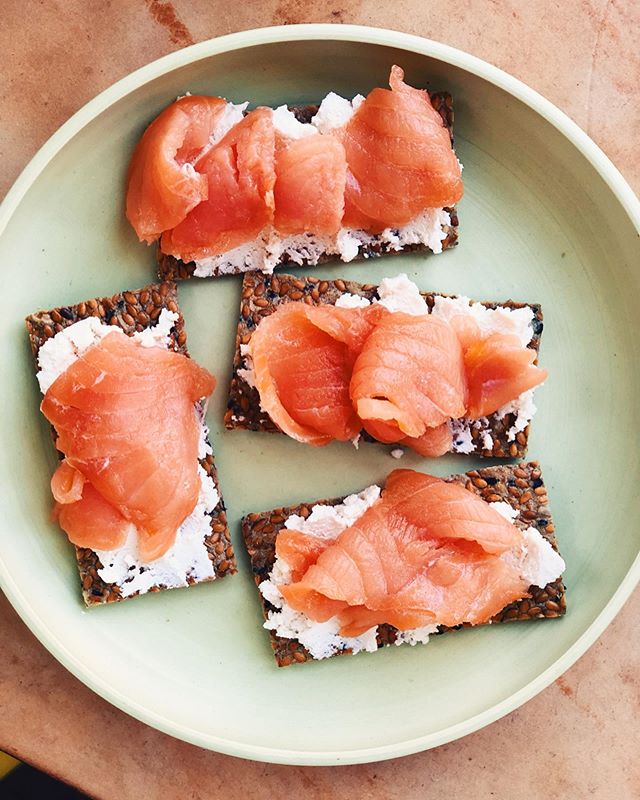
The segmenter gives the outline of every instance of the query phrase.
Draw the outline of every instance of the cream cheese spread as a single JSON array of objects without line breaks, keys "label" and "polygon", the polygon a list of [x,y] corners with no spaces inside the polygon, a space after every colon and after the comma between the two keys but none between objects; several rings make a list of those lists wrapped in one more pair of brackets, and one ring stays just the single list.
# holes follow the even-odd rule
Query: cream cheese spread
[{"label": "cream cheese spread", "polygon": [[[566,567],[564,560],[548,541],[535,527],[530,526],[523,531],[524,541],[521,547],[516,551],[508,551],[501,556],[507,562],[519,569],[521,575],[528,581],[529,585],[542,588],[562,575]],[[495,502],[490,505],[507,520],[513,523],[519,516],[519,512],[506,502]]]},{"label": "cream cheese spread", "polygon": [[434,300],[433,315],[447,322],[459,315],[467,315],[475,321],[483,338],[497,333],[515,335],[522,346],[527,346],[531,340],[533,333],[532,323],[534,312],[530,306],[525,306],[521,308],[511,308],[500,306],[494,309],[489,308],[478,302],[473,302],[468,298],[463,296],[454,298],[441,296],[436,296]]},{"label": "cream cheese spread", "polygon": [[390,250],[399,251],[408,244],[424,244],[435,253],[442,253],[442,243],[447,236],[444,226],[450,225],[450,215],[444,209],[428,208],[407,225],[394,229],[389,228],[375,235],[362,230],[342,228],[335,237],[322,236],[310,233],[282,237],[272,228],[265,229],[256,239],[221,254],[196,260],[194,274],[197,278],[251,271],[270,273],[286,258],[289,262],[299,265],[316,265],[324,254],[339,256],[343,262],[350,262],[372,245],[381,244]]},{"label": "cream cheese spread", "polygon": [[246,110],[248,106],[248,101],[240,104],[235,104],[228,101],[222,116],[218,121],[214,132],[211,138],[211,145],[215,144],[219,141],[237,124],[243,119]]},{"label": "cream cheese spread", "polygon": [[[44,395],[54,381],[89,348],[111,333],[126,335],[119,327],[104,324],[97,317],[89,317],[78,321],[60,331],[43,343],[38,352],[38,370],[37,377],[41,390]],[[132,338],[145,347],[167,347],[169,343],[169,333],[180,315],[167,309],[162,309],[155,325],[134,334]]]},{"label": "cream cheese spread", "polygon": [[197,582],[214,579],[215,572],[204,541],[211,533],[211,513],[218,504],[220,499],[213,480],[199,464],[198,469],[201,485],[196,507],[179,527],[174,544],[163,556],[151,562],[143,562],[138,555],[137,534],[134,524],[124,544],[117,549],[105,551],[95,551],[103,566],[97,572],[104,582],[117,584],[121,589],[121,596],[128,597],[136,593],[143,594],[156,585],[167,589],[187,586],[190,579]]},{"label": "cream cheese spread", "polygon": [[318,135],[319,131],[314,125],[300,122],[292,112],[288,109],[286,105],[281,105],[273,110],[273,121],[275,130],[285,136],[293,140],[307,137],[313,135]]},{"label": "cream cheese spread", "polygon": [[358,94],[351,101],[333,92],[329,92],[329,94],[323,99],[315,116],[312,118],[311,123],[319,132],[324,134],[346,125],[354,113],[364,100],[364,96]]},{"label": "cream cheese spread", "polygon": [[533,395],[534,391],[532,388],[498,410],[495,414],[498,419],[502,419],[508,414],[514,414],[516,418],[513,425],[509,429],[507,439],[511,441],[515,440],[517,433],[525,429],[533,417],[537,410],[533,400]]}]

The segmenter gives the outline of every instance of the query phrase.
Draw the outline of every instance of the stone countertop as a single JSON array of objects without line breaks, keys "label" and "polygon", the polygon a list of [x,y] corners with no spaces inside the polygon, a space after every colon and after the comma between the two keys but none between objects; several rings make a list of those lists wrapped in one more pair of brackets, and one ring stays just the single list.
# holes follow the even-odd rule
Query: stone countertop
[{"label": "stone countertop", "polygon": [[[481,731],[425,753],[376,764],[334,768],[288,767],[239,760],[196,748],[158,732],[116,710],[74,679],[35,639],[0,594],[0,747],[102,800],[153,800],[157,798],[265,798],[290,796],[381,799],[442,797],[523,800],[533,797],[630,799],[640,797],[640,764],[638,757],[640,702],[640,591],[636,592],[607,631],[570,671],[526,705]],[[526,4],[515,0],[401,1],[382,3],[375,0],[267,0],[234,4],[221,0],[112,0],[98,4],[73,0],[24,3],[10,0],[3,6],[0,30],[2,118],[0,129],[0,197],[4,194],[35,151],[74,111],[103,89],[132,70],[175,49],[222,34],[253,27],[304,22],[355,23],[397,28],[454,45],[493,63],[520,78],[568,113],[606,152],[634,188],[640,193],[640,151],[636,145],[640,121],[640,4],[633,0],[543,0]]]}]

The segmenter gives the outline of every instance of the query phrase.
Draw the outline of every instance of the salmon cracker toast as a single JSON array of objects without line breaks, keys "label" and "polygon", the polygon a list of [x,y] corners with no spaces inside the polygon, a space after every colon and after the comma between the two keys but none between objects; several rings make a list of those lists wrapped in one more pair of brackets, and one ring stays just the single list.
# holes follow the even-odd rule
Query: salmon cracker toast
[{"label": "salmon cracker toast", "polygon": [[[255,272],[244,276],[231,383],[225,422],[226,428],[285,433],[309,444],[324,444],[334,438],[359,442],[361,433],[365,440],[392,443],[395,448],[409,446],[424,455],[435,456],[448,452],[500,458],[521,458],[527,453],[529,423],[535,411],[532,388],[547,375],[536,366],[543,326],[541,305],[512,302],[480,302],[419,291],[405,276],[384,280],[380,287],[348,281],[297,277],[285,274],[267,275]],[[465,407],[464,387],[455,395],[447,383],[451,417],[433,415],[427,407],[424,418],[429,425],[417,439],[405,438],[370,418],[374,414],[391,416],[379,403],[386,391],[374,383],[372,389],[354,384],[360,361],[367,359],[368,374],[376,374],[365,348],[388,369],[384,341],[369,339],[355,348],[360,354],[354,366],[345,366],[339,421],[332,437],[327,435],[329,420],[323,419],[323,431],[315,430],[308,413],[296,415],[288,398],[296,396],[294,354],[302,371],[311,372],[308,351],[325,361],[342,359],[341,343],[326,342],[326,331],[346,342],[349,337],[357,339],[364,326],[377,322],[357,314],[375,314],[383,310],[390,325],[387,341],[393,350],[401,340],[407,350],[422,335],[431,335],[423,323],[438,316],[437,336],[442,336],[442,321],[455,326],[463,319],[461,339],[479,325],[485,337],[478,346],[451,354],[455,381],[466,380],[460,369],[469,377]],[[416,386],[429,373],[414,352],[397,372],[398,386],[411,373]],[[310,324],[323,327],[323,340],[307,332],[299,354],[289,347],[295,325]],[[290,311],[297,307],[296,317],[288,313],[286,347],[276,351],[274,343],[282,329],[264,323],[275,315]],[[334,400],[323,397],[322,385],[337,385],[342,379],[341,374],[318,374],[318,386],[314,388],[314,403],[325,406]],[[506,394],[493,398],[484,384],[497,385],[494,379],[506,354],[508,378],[505,388]],[[480,361],[480,370],[467,362],[467,354]],[[482,374],[482,364],[492,367],[486,382]],[[278,375],[278,366],[287,358],[285,375]],[[356,407],[357,393],[364,395],[368,396]],[[473,409],[475,417],[465,416],[464,409]],[[415,399],[408,398],[407,406],[416,406]],[[493,350],[485,353],[487,344],[496,345]],[[459,347],[448,333],[452,348]],[[335,309],[336,319],[325,313]],[[323,318],[315,320],[316,308]],[[516,373],[512,368],[511,355],[515,360]]]},{"label": "salmon cracker toast", "polygon": [[129,170],[126,203],[127,217],[142,242],[158,242],[158,271],[162,280],[210,277],[256,270],[268,272],[283,264],[314,265],[335,258],[345,262],[390,253],[417,250],[438,253],[456,244],[458,220],[455,204],[462,198],[462,168],[453,149],[453,107],[451,95],[416,89],[405,83],[403,69],[393,66],[389,80],[390,89],[374,88],[366,98],[359,94],[350,101],[331,92],[318,105],[247,109],[247,103],[235,104],[219,97],[184,95],[166,108],[147,128],[132,157]]},{"label": "salmon cracker toast", "polygon": [[[389,476],[383,489],[374,485],[355,495],[249,514],[242,519],[242,531],[277,666],[378,649],[393,644],[425,644],[431,635],[472,625],[559,618],[566,612],[565,587],[561,576],[565,566],[556,546],[555,531],[539,463],[531,462],[475,470],[443,480],[408,470],[397,470]],[[385,564],[382,584],[371,563]],[[381,559],[372,561],[366,554],[373,549]],[[380,521],[394,521],[381,529]]]},{"label": "salmon cracker toast", "polygon": [[[186,333],[174,283],[166,282],[29,315],[26,325],[43,396],[42,410],[52,424],[53,443],[58,447],[59,466],[52,480],[55,517],[74,543],[83,596],[86,606],[120,601],[133,596],[210,581],[236,572],[236,564],[204,415],[207,397],[216,382],[212,376],[188,357]],[[148,464],[148,481],[140,478]],[[119,391],[123,382],[130,394]],[[125,440],[120,453],[118,440]]]}]

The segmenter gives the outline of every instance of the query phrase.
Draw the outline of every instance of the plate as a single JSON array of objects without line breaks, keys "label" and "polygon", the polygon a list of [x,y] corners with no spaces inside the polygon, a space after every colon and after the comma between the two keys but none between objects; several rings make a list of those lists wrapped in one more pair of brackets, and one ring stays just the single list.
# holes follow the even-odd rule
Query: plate
[{"label": "plate", "polygon": [[[563,114],[523,84],[471,56],[430,41],[390,31],[347,26],[304,25],[251,31],[224,37],[174,53],[130,75],[94,99],[61,128],[27,166],[0,210],[0,261],[4,270],[5,309],[0,322],[4,377],[1,474],[0,578],[6,595],[41,642],[82,681],[122,710],[172,735],[204,747],[257,760],[301,764],[336,764],[378,760],[422,750],[465,735],[519,706],[568,668],[610,622],[639,578],[640,509],[638,502],[637,406],[640,354],[639,201],[599,149]],[[143,128],[169,101],[188,90],[267,104],[316,101],[332,89],[348,97],[385,83],[391,63],[401,63],[411,84],[449,90],[455,98],[457,151],[465,166],[466,194],[460,206],[461,240],[458,248],[439,256],[403,255],[361,264],[318,266],[315,275],[370,281],[405,271],[423,288],[472,296],[541,302],[546,315],[541,360],[552,375],[539,396],[529,454],[542,462],[561,548],[567,562],[568,614],[564,619],[465,631],[437,638],[425,647],[404,647],[277,670],[239,535],[238,518],[249,511],[339,494],[380,481],[397,464],[382,447],[337,444],[316,451],[277,435],[222,430],[221,422],[230,370],[241,280],[187,281],[180,289],[192,354],[221,379],[208,416],[241,571],[235,578],[86,611],[82,605],[71,547],[49,520],[49,478],[55,460],[39,400],[22,319],[29,312],[143,285],[154,278],[154,252],[138,243],[123,216],[123,185],[128,157]],[[479,466],[477,460],[451,456],[432,463],[407,454],[401,464],[445,475]]]}]

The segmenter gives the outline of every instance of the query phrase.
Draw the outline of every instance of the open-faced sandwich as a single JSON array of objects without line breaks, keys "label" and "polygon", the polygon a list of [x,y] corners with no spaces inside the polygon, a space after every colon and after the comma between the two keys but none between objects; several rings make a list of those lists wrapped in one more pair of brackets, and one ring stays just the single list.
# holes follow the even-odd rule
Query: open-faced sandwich
[{"label": "open-faced sandwich", "polygon": [[315,264],[333,257],[344,261],[419,248],[439,253],[457,241],[455,204],[462,196],[461,166],[452,147],[452,103],[449,94],[431,94],[405,84],[403,69],[393,66],[389,81],[391,89],[374,88],[366,98],[359,95],[350,101],[331,92],[318,106],[259,108],[247,112],[247,103],[236,105],[219,97],[186,95],[170,105],[146,129],[132,157],[128,175],[126,214],[141,241],[159,242],[159,275],[164,279],[212,276],[258,270],[269,272],[282,263]]},{"label": "open-faced sandwich", "polygon": [[278,666],[341,654],[375,650],[386,645],[426,643],[431,635],[464,626],[521,620],[556,618],[565,613],[564,560],[558,555],[545,486],[536,461],[513,466],[492,467],[444,479],[409,470],[396,470],[389,475],[383,489],[375,485],[343,499],[321,501],[246,516],[241,525]]},{"label": "open-faced sandwich", "polygon": [[427,457],[452,452],[499,457],[523,457],[527,448],[529,423],[535,411],[532,390],[546,379],[547,371],[535,365],[543,326],[540,305],[511,302],[485,303],[420,291],[405,275],[383,280],[379,287],[346,281],[251,273],[244,278],[233,374],[225,422],[227,427],[282,432],[304,443],[321,446],[333,440],[359,442],[361,435],[371,440],[408,447]]},{"label": "open-faced sandwich", "polygon": [[178,307],[175,283],[166,283],[33,314],[26,321],[43,399],[40,408],[51,425],[60,461],[51,481],[55,517],[75,548],[86,605],[117,601],[136,595],[209,581],[237,570],[204,417],[206,403],[216,384],[212,375],[188,357],[184,321]]}]

